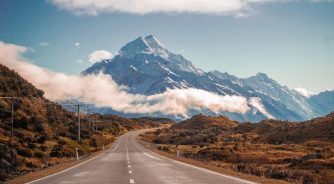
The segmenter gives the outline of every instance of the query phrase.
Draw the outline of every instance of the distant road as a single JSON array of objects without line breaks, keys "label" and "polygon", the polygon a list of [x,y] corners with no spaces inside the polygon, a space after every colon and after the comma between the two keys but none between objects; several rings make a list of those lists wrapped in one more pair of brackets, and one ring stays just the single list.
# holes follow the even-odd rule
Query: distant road
[{"label": "distant road", "polygon": [[136,141],[135,136],[146,131],[144,130],[139,130],[123,135],[115,142],[112,148],[101,155],[88,161],[56,174],[31,182],[29,183],[38,184],[67,184],[71,183],[90,184],[127,184],[131,183],[144,184],[228,184],[248,184],[252,182],[228,176],[223,175],[203,169],[198,168],[162,157],[147,150]]}]

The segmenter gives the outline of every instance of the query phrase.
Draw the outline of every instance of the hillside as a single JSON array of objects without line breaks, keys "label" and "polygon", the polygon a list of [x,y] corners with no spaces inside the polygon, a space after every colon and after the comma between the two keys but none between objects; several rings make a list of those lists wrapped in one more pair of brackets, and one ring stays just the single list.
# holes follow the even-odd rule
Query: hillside
[{"label": "hillside", "polygon": [[316,141],[334,142],[334,112],[326,116],[317,118],[307,121],[299,123],[283,123],[277,121],[273,123],[280,123],[282,125],[278,126],[269,133],[262,132],[260,140],[263,140],[267,142],[279,144],[284,143],[303,143],[309,141],[313,141],[318,140]]},{"label": "hillside", "polygon": [[[274,120],[264,120],[258,123],[251,123],[247,122],[243,123],[233,122],[232,126],[221,126],[226,122],[227,118],[198,115],[191,118],[169,128],[162,129],[155,132],[144,135],[141,139],[154,143],[155,147],[172,155],[176,154],[176,147],[179,147],[182,156],[203,162],[214,167],[223,167],[223,168],[267,178],[284,180],[295,183],[309,183],[332,184],[334,180],[334,113],[331,113],[325,116],[302,122],[293,122]],[[223,118],[223,122],[218,120]]]},{"label": "hillside", "polygon": [[[11,142],[11,99],[0,99],[0,181],[4,181],[6,178],[22,174],[47,167],[72,159],[75,155],[75,148],[78,148],[80,156],[84,156],[101,149],[103,145],[113,142],[117,136],[131,130],[149,127],[155,127],[160,126],[160,123],[172,123],[168,120],[152,119],[129,119],[111,115],[105,116],[97,114],[85,115],[81,115],[81,141],[78,143],[78,134],[77,115],[64,109],[60,105],[50,101],[43,97],[43,91],[37,89],[30,83],[21,77],[15,72],[0,64],[0,97],[13,96],[20,97],[14,100],[14,113],[13,136]],[[94,129],[91,124],[94,118],[96,122]]]},{"label": "hillside", "polygon": [[228,118],[224,116],[220,116],[216,117],[206,116],[202,114],[198,114],[200,115],[196,115],[189,119],[183,121],[179,123],[172,126],[171,128],[176,129],[199,129],[197,130],[203,129],[216,127],[220,128],[229,129],[234,128],[238,126],[238,123],[235,121],[233,121]]}]

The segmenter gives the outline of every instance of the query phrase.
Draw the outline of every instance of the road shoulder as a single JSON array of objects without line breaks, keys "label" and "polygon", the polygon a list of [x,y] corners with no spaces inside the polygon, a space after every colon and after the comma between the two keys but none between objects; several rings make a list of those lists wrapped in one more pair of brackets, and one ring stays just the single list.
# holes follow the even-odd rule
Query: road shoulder
[{"label": "road shoulder", "polygon": [[51,167],[36,171],[20,176],[18,176],[12,179],[5,182],[5,184],[18,184],[27,183],[52,175],[59,173],[67,169],[69,169],[83,163],[91,160],[103,154],[112,148],[114,144],[118,141],[118,137],[114,142],[107,145],[106,145],[104,150],[100,150],[78,160],[72,159],[62,163],[60,163]]}]

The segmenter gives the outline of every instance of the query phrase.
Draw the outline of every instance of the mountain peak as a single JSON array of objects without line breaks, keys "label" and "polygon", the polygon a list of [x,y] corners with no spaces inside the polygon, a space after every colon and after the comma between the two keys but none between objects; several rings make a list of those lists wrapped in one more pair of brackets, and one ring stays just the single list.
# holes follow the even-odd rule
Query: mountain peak
[{"label": "mountain peak", "polygon": [[158,39],[156,39],[153,35],[149,35],[145,37],[143,37],[141,36],[136,39],[135,40],[128,43],[126,45],[121,48],[120,53],[121,53],[130,57],[134,56],[134,55],[142,53],[147,54],[152,54],[159,55],[164,57],[168,56],[170,52],[160,43]]},{"label": "mountain peak", "polygon": [[270,78],[267,76],[267,74],[259,72],[259,73],[256,74],[256,77],[266,78]]},{"label": "mountain peak", "polygon": [[163,45],[159,42],[159,40],[152,35],[149,35],[147,36],[143,39],[149,47],[154,48],[165,49]]}]

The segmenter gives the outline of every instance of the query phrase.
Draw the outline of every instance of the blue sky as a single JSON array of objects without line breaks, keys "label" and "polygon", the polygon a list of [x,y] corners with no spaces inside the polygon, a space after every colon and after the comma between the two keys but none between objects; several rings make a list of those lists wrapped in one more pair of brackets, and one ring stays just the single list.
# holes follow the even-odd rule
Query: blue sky
[{"label": "blue sky", "polygon": [[[232,10],[218,9],[218,13],[210,7],[201,11],[178,7],[178,12],[166,10],[162,7],[151,6],[147,8],[135,10],[124,8],[116,12],[112,10],[98,9],[92,12],[90,7],[81,11],[65,4],[67,0],[59,0],[62,4],[54,0],[43,1],[7,0],[0,0],[0,40],[2,41],[32,48],[25,56],[38,65],[57,71],[73,74],[78,74],[92,64],[88,62],[88,55],[96,50],[105,50],[115,53],[125,44],[140,36],[152,34],[162,42],[167,48],[176,53],[180,53],[200,68],[206,71],[213,70],[225,71],[240,77],[246,77],[254,75],[258,72],[264,72],[279,82],[291,88],[302,87],[315,92],[334,88],[334,2],[328,1],[315,2],[305,1],[288,1],[283,3],[278,0],[269,3],[247,4],[246,8],[237,7],[233,5]],[[77,42],[81,43],[79,47],[73,46]],[[153,9],[154,13],[145,11]]]}]

